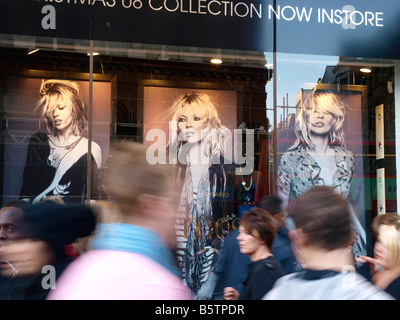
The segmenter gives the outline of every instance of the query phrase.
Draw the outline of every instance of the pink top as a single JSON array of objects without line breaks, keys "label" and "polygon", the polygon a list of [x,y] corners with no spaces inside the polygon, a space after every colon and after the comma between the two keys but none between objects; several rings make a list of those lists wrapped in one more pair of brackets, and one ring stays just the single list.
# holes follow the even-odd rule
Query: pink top
[{"label": "pink top", "polygon": [[56,289],[52,290],[46,299],[51,300],[188,300],[192,299],[191,291],[183,284],[182,280],[148,257],[139,254],[120,251],[102,250],[93,250],[84,254],[71,263],[58,280],[56,284]]}]

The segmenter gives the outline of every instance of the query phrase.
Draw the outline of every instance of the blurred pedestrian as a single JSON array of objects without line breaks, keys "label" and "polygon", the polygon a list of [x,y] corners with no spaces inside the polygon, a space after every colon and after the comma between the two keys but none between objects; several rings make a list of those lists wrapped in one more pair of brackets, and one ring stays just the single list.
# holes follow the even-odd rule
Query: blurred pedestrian
[{"label": "blurred pedestrian", "polygon": [[40,203],[48,202],[52,202],[60,204],[65,204],[65,202],[62,197],[55,195],[50,195],[45,197],[40,200]]},{"label": "blurred pedestrian", "polygon": [[355,242],[352,233],[352,218],[344,199],[329,186],[317,186],[307,191],[297,199],[295,208],[294,221],[297,229],[291,231],[290,235],[295,248],[295,253],[303,264],[304,270],[284,276],[276,282],[275,287],[262,299],[271,300],[326,300],[339,299],[350,300],[391,299],[391,296],[380,290],[355,271],[353,255],[350,246]]},{"label": "blurred pedestrian", "polygon": [[192,298],[190,290],[184,286],[172,250],[176,248],[175,225],[176,213],[172,208],[172,203],[176,203],[174,191],[171,187],[171,176],[169,166],[159,165],[151,165],[147,162],[146,153],[147,149],[144,145],[128,142],[119,146],[115,153],[109,159],[106,186],[119,208],[122,222],[100,224],[96,234],[90,243],[90,249],[74,261],[65,272],[57,284],[57,290],[48,298],[54,300],[105,300],[132,300],[136,299],[167,300]]},{"label": "blurred pedestrian", "polygon": [[369,269],[372,282],[378,287],[393,296],[396,300],[400,300],[400,218],[398,214],[394,213],[387,213],[375,217],[372,224],[372,230],[376,240],[374,246],[374,258],[365,256],[359,258],[358,260],[363,263],[367,267],[372,266]]},{"label": "blurred pedestrian", "polygon": [[23,211],[20,207],[12,206],[4,206],[0,211],[0,246],[9,241],[18,237],[19,233],[19,227],[21,223],[21,219],[22,217]]},{"label": "blurred pedestrian", "polygon": [[251,263],[249,267],[249,273],[243,287],[240,292],[231,286],[224,289],[224,296],[225,300],[260,300],[273,286],[276,280],[285,274],[279,262],[272,254],[272,245],[276,235],[276,228],[275,223],[270,213],[263,209],[254,207],[244,214],[240,222],[239,230],[240,234],[237,238],[239,242],[240,251],[250,257]]},{"label": "blurred pedestrian", "polygon": [[[113,202],[102,200],[96,201],[91,199],[90,205],[96,217],[96,226],[107,223],[112,223],[121,222],[122,220],[118,211],[118,206]],[[92,234],[83,238],[78,239],[73,245],[78,255],[80,255],[86,252],[90,249],[90,242],[93,238],[95,234],[95,229]]]},{"label": "blurred pedestrian", "polygon": [[[50,202],[52,202],[57,203],[62,205],[66,203],[65,202],[62,197],[55,195],[50,195],[41,199],[39,203]],[[66,254],[74,258],[76,258],[77,257],[79,253],[76,249],[73,244],[70,244],[66,246]]]},{"label": "blurred pedestrian", "polygon": [[48,202],[39,204],[23,207],[19,227],[18,236],[2,247],[0,254],[2,260],[7,261],[14,267],[10,269],[7,265],[1,265],[1,275],[7,278],[0,287],[0,298],[10,300],[44,300],[50,291],[55,290],[55,283],[67,266],[72,262],[72,258],[66,254],[65,248],[79,237],[89,235],[95,225],[95,219],[91,209],[80,205],[62,205],[52,202]]},{"label": "blurred pedestrian", "polygon": [[[224,245],[221,254],[221,260],[216,273],[218,277],[218,281],[214,293],[214,299],[219,299],[223,294],[224,287],[232,287],[240,292],[244,283],[248,276],[250,260],[249,256],[240,252],[239,243],[237,239],[239,232],[238,230],[232,230],[229,235],[224,241]],[[285,275],[301,269],[300,264],[297,262],[292,249],[291,241],[288,234],[288,230],[285,225],[286,215],[282,208],[282,200],[276,196],[265,196],[258,202],[256,206],[269,212],[273,217],[277,230],[277,235],[273,243],[272,250],[273,255],[280,263]]]},{"label": "blurred pedestrian", "polygon": [[282,200],[277,196],[271,195],[273,196],[267,196],[261,199],[257,206],[263,209],[268,211],[272,216],[276,224],[277,228],[277,234],[276,238],[273,243],[272,252],[275,257],[280,263],[286,275],[287,274],[301,270],[300,264],[298,263],[294,254],[291,242],[289,235],[289,230],[285,227],[286,214],[282,207]]},{"label": "blurred pedestrian", "polygon": [[29,205],[29,202],[28,202],[24,200],[18,199],[13,199],[15,200],[10,200],[4,203],[1,207],[1,208],[8,207],[21,207]]},{"label": "blurred pedestrian", "polygon": [[[7,244],[12,240],[17,238],[20,234],[21,225],[21,221],[23,213],[22,209],[17,206],[14,206],[14,204],[9,203],[0,210],[0,253],[3,249],[3,246]],[[0,263],[3,268],[9,267],[11,272],[14,274],[16,270],[15,268],[9,261],[1,259]],[[6,278],[1,275],[0,282],[1,282]]]},{"label": "blurred pedestrian", "polygon": [[218,278],[216,286],[214,290],[213,299],[216,300],[223,300],[223,292],[225,287],[232,287],[240,292],[243,287],[243,284],[247,278],[249,269],[249,265],[251,262],[249,256],[240,252],[239,242],[237,238],[239,235],[238,229],[233,229],[229,234],[227,238],[225,238],[223,247],[221,253],[221,259],[215,273]]}]

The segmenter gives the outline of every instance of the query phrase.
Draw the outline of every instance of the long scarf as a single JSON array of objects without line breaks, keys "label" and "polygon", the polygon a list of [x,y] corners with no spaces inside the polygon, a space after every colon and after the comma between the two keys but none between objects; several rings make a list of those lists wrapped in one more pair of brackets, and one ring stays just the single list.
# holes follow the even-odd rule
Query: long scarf
[{"label": "long scarf", "polygon": [[178,252],[182,260],[182,274],[186,285],[191,288],[192,292],[196,294],[208,279],[208,276],[212,267],[212,262],[214,255],[214,249],[210,247],[213,235],[211,223],[212,219],[212,209],[210,197],[210,189],[209,174],[208,169],[201,174],[197,189],[197,195],[194,195],[192,181],[192,168],[189,164],[186,170],[186,174],[179,209],[180,221],[186,224],[187,237],[184,241],[184,246],[180,245],[182,249]]},{"label": "long scarf", "polygon": [[166,246],[158,235],[154,232],[148,229],[139,226],[121,223],[107,223],[103,224],[99,224],[98,230],[94,238],[90,243],[90,249],[121,251],[135,253],[143,255],[151,259],[159,264],[175,275],[181,278],[181,275],[174,261],[174,257],[170,249]]}]

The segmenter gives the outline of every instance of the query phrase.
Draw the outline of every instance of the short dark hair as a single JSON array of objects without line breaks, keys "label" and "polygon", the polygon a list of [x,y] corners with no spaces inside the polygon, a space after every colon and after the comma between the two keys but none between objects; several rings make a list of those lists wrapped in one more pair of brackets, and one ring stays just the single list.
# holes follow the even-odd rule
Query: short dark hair
[{"label": "short dark hair", "polygon": [[306,244],[311,246],[315,246],[329,251],[349,246],[352,236],[351,215],[346,203],[342,196],[336,192],[331,187],[323,186],[318,186],[310,189],[306,192],[297,198],[293,218],[297,228],[301,228],[307,237]]},{"label": "short dark hair", "polygon": [[261,208],[253,207],[249,211],[245,212],[240,221],[240,225],[245,229],[246,233],[251,234],[255,230],[259,233],[260,240],[264,241],[267,246],[271,251],[272,245],[276,237],[277,229],[274,221],[271,214],[267,211]]},{"label": "short dark hair", "polygon": [[277,196],[271,195],[273,196],[267,196],[263,197],[259,203],[258,202],[257,207],[261,208],[268,211],[269,212],[273,215],[280,213],[283,211],[281,206],[282,204],[282,200]]}]

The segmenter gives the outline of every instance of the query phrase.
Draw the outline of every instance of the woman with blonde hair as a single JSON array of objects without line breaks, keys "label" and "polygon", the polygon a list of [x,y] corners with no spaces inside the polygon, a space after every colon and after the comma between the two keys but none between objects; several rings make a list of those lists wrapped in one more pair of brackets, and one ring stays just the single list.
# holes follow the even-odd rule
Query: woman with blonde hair
[{"label": "woman with blonde hair", "polygon": [[[355,170],[354,156],[352,152],[346,148],[344,130],[343,126],[345,117],[346,106],[333,92],[313,91],[305,100],[296,116],[295,127],[296,141],[282,156],[278,169],[277,187],[279,196],[283,199],[283,207],[288,211],[292,211],[289,207],[290,200],[293,200],[314,186],[330,186],[347,201],[349,197]],[[354,256],[366,255],[365,232],[349,203],[353,218],[353,232],[355,241],[353,246]]]},{"label": "woman with blonde hair", "polygon": [[[87,164],[87,155],[89,146],[88,139],[82,135],[87,126],[87,110],[86,105],[81,95],[80,89],[77,83],[72,81],[52,79],[42,82],[40,89],[40,99],[37,104],[37,109],[41,109],[41,118],[44,122],[47,132],[39,132],[34,134],[29,141],[26,164],[23,175],[23,183],[20,194],[20,198],[26,199],[38,204],[45,196],[54,195],[70,200],[82,202],[86,196]],[[91,142],[92,170],[91,174],[93,190],[95,189],[96,171],[101,165],[101,149],[97,143]]]},{"label": "woman with blonde hair", "polygon": [[177,221],[178,260],[182,268],[183,278],[185,282],[192,290],[196,299],[208,299],[212,296],[216,279],[213,272],[217,266],[223,239],[227,234],[229,230],[225,228],[227,215],[233,212],[232,192],[234,183],[229,177],[229,173],[233,171],[235,167],[231,160],[231,155],[227,152],[230,141],[230,131],[222,125],[218,115],[218,111],[208,95],[203,93],[192,92],[181,95],[175,101],[169,110],[170,118],[170,125],[169,150],[170,162],[177,165],[176,174],[183,177],[183,185],[179,207],[179,215]]},{"label": "woman with blonde hair", "polygon": [[371,279],[376,286],[385,291],[398,300],[400,299],[400,217],[395,213],[389,213],[385,214],[379,215],[374,218],[372,226],[374,236],[376,236],[376,241],[374,247],[374,258],[364,256],[359,258],[358,260],[363,263],[367,262],[373,266],[371,274],[372,278]]}]

